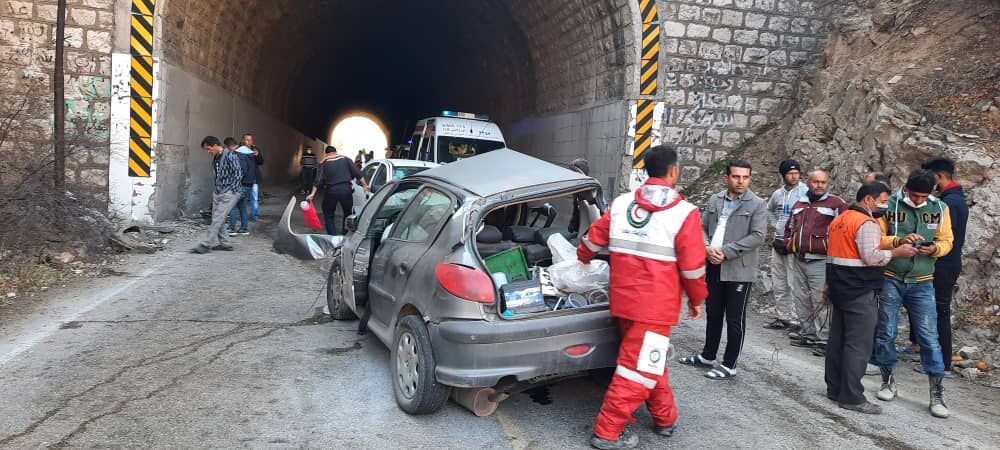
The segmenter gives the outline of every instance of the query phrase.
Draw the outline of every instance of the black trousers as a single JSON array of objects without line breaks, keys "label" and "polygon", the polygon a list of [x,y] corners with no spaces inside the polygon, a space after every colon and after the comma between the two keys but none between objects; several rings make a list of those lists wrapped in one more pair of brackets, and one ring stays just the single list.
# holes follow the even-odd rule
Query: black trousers
[{"label": "black trousers", "polygon": [[736,368],[737,360],[742,349],[746,327],[745,306],[752,284],[748,282],[724,282],[720,280],[721,266],[708,264],[706,270],[706,279],[708,287],[708,297],[706,301],[707,324],[706,329],[706,340],[701,357],[707,360],[715,360],[720,346],[724,321],[727,337],[727,342],[723,358],[722,364],[731,369]]},{"label": "black trousers", "polygon": [[875,330],[878,318],[878,303],[875,290],[853,298],[831,298],[832,310],[829,337],[826,348],[825,377],[828,398],[834,399],[842,404],[857,405],[866,402],[862,381],[873,350]]},{"label": "black trousers", "polygon": [[300,191],[308,193],[311,189],[315,180],[316,176],[316,167],[302,167],[300,174]]},{"label": "black trousers", "polygon": [[945,370],[951,370],[953,365],[951,360],[953,349],[951,314],[951,306],[954,290],[958,279],[959,273],[954,271],[937,269],[935,272],[933,283],[935,291],[935,298],[937,314],[937,328]]},{"label": "black trousers", "polygon": [[351,213],[353,206],[353,193],[350,185],[346,184],[342,186],[336,186],[325,190],[322,206],[325,227],[327,234],[336,235],[336,211],[338,204],[342,212],[342,228],[344,228],[344,222]]}]

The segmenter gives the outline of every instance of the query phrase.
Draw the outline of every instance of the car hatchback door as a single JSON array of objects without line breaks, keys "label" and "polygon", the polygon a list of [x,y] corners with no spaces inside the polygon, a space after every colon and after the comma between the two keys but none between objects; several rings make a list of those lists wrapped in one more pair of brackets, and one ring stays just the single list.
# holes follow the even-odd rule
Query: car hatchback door
[{"label": "car hatchback door", "polygon": [[422,292],[434,286],[425,279],[412,279],[413,285],[408,284],[411,280],[411,275],[422,257],[435,241],[437,235],[443,225],[454,212],[454,202],[452,197],[440,190],[425,186],[414,198],[388,231],[388,238],[384,240],[374,255],[371,270],[370,292],[372,301],[372,319],[386,328],[390,325],[395,312],[399,307],[399,303],[407,292]]}]

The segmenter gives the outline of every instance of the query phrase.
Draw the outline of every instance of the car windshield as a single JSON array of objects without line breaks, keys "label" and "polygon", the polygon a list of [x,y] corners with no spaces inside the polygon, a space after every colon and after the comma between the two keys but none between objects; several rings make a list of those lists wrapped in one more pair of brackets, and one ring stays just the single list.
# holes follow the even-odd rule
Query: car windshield
[{"label": "car windshield", "polygon": [[452,162],[505,147],[504,142],[466,138],[438,136],[437,158],[437,162],[442,164]]},{"label": "car windshield", "polygon": [[420,172],[424,171],[428,169],[428,167],[421,167],[411,166],[407,167],[395,166],[393,172],[393,179],[400,179]]}]

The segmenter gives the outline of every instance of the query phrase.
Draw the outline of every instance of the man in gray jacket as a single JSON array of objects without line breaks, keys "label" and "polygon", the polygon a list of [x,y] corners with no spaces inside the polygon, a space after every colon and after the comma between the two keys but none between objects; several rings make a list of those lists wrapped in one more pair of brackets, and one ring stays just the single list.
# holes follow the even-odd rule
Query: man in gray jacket
[{"label": "man in gray jacket", "polygon": [[793,276],[791,271],[795,262],[795,256],[788,252],[783,237],[786,223],[792,211],[794,205],[808,190],[805,184],[800,181],[801,173],[801,166],[797,161],[789,159],[781,162],[779,168],[783,183],[772,195],[767,203],[768,218],[775,231],[772,246],[770,265],[772,282],[772,289],[775,306],[775,319],[767,324],[765,328],[781,330],[793,328],[798,329],[795,299],[790,285]]},{"label": "man in gray jacket", "polygon": [[[713,368],[704,375],[711,379],[727,379],[736,376],[736,362],[741,351],[745,334],[745,307],[749,293],[758,273],[759,248],[764,242],[767,226],[767,210],[765,201],[749,190],[752,174],[751,164],[742,160],[734,160],[727,165],[725,175],[727,189],[712,196],[702,214],[703,234],[709,263],[706,268],[708,286],[706,340],[702,353],[680,359],[681,364],[709,367]],[[724,320],[728,342],[720,365],[716,359],[721,339]]]}]

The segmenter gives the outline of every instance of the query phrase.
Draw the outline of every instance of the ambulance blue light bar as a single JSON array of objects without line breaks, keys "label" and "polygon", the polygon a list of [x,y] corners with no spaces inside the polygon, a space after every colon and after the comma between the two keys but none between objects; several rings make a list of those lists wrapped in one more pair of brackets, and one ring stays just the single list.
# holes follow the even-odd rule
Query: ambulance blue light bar
[{"label": "ambulance blue light bar", "polygon": [[447,110],[443,110],[441,114],[444,117],[451,117],[468,119],[488,121],[489,117],[484,114],[477,114],[464,112],[460,112]]}]

